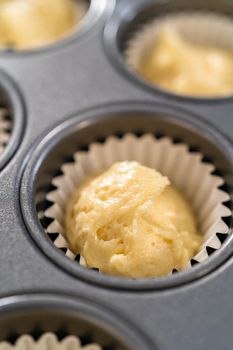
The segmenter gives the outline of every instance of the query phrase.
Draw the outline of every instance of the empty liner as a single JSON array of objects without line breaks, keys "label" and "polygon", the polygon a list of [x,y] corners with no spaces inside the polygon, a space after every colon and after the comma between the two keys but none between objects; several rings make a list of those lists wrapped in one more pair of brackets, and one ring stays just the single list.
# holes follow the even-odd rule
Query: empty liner
[{"label": "empty liner", "polygon": [[8,117],[8,111],[6,108],[2,107],[0,107],[0,155],[3,153],[5,148],[8,143],[10,138],[11,124],[12,124]]},{"label": "empty liner", "polygon": [[76,257],[69,248],[69,244],[66,238],[64,227],[65,211],[67,203],[73,194],[86,178],[103,172],[117,161],[134,160],[144,165],[157,170],[170,179],[171,183],[183,193],[191,205],[197,218],[199,229],[203,236],[203,243],[199,250],[197,255],[189,262],[186,268],[190,268],[193,263],[199,262],[200,263],[208,259],[208,247],[217,250],[221,248],[221,242],[218,237],[217,233],[228,234],[229,228],[224,222],[223,218],[231,215],[231,212],[223,203],[229,200],[229,195],[218,188],[224,183],[223,178],[211,174],[215,169],[213,165],[202,161],[203,156],[199,153],[190,152],[187,145],[182,143],[176,145],[168,136],[157,140],[152,134],[146,134],[142,137],[138,137],[132,134],[126,134],[122,139],[112,136],[106,139],[105,143],[92,143],[87,151],[79,151],[73,155],[74,162],[63,164],[60,169],[63,175],[53,178],[52,183],[57,189],[48,193],[46,198],[53,204],[42,214],[52,221],[47,228],[45,233],[52,237],[57,232],[57,236],[54,242],[56,247],[66,252],[67,257],[79,261],[80,264],[85,266],[85,261],[78,253]]},{"label": "empty liner", "polygon": [[[131,34],[129,39],[125,44],[124,54],[126,62],[131,69],[143,78],[143,76],[138,72],[142,61],[146,60],[151,51],[158,40],[160,34],[164,29],[168,29],[177,33],[182,38],[189,43],[204,46],[215,47],[231,51],[233,56],[233,43],[232,39],[233,35],[233,22],[231,18],[224,15],[210,12],[189,12],[184,11],[179,13],[163,15],[152,20],[150,19],[146,24],[138,25]],[[147,81],[154,86],[160,86],[158,84]],[[214,98],[216,96],[207,95]]]},{"label": "empty liner", "polygon": [[46,333],[40,337],[36,342],[30,335],[24,335],[19,338],[14,345],[7,342],[0,342],[0,350],[100,350],[102,349],[98,344],[93,344],[82,346],[80,341],[78,337],[72,336],[68,336],[60,341],[58,339],[56,335],[52,333]]}]

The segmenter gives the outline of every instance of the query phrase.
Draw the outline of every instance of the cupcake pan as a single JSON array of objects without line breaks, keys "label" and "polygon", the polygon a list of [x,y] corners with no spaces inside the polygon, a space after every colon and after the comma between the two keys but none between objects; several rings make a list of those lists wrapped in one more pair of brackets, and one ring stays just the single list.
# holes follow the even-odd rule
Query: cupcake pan
[{"label": "cupcake pan", "polygon": [[0,169],[4,167],[7,162],[14,153],[19,143],[23,132],[25,115],[24,110],[23,102],[17,88],[11,80],[4,74],[0,72],[0,138]]},{"label": "cupcake pan", "polygon": [[[0,106],[8,109],[7,116],[11,128],[6,128],[10,138],[0,158],[0,339],[14,343],[21,335],[29,334],[36,340],[45,332],[54,332],[60,340],[69,335],[82,337],[80,332],[87,326],[89,335],[84,345],[94,341],[105,349],[147,350],[154,349],[223,349],[230,350],[232,346],[233,305],[232,301],[233,265],[232,219],[230,215],[223,219],[228,229],[226,234],[218,233],[221,250],[210,246],[206,251],[209,258],[200,264],[193,261],[193,267],[165,278],[136,281],[105,276],[90,270],[65,257],[65,252],[56,248],[53,241],[44,233],[51,221],[41,215],[53,204],[46,200],[47,193],[55,189],[51,180],[61,174],[61,164],[73,162],[73,154],[79,150],[86,152],[93,142],[103,144],[107,138],[114,135],[120,139],[127,133],[133,133],[138,139],[149,132],[158,138],[169,137],[175,145],[186,144],[192,153],[201,153],[205,164],[214,164],[212,175],[222,178],[225,182],[219,188],[230,196],[225,205],[232,213],[233,145],[232,97],[217,99],[186,98],[152,88],[136,77],[124,64],[123,54],[127,40],[137,27],[155,17],[176,11],[210,11],[233,16],[233,5],[226,1],[188,1],[124,0],[93,0],[80,30],[63,41],[44,49],[27,52],[2,52],[0,58]],[[107,339],[107,344],[99,340],[99,336]]]}]

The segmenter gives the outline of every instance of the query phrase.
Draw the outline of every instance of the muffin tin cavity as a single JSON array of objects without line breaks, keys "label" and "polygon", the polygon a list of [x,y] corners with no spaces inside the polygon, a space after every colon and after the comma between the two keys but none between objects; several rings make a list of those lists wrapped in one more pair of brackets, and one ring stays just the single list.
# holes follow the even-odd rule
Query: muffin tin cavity
[{"label": "muffin tin cavity", "polygon": [[[76,18],[72,18],[74,22],[69,29],[68,25],[68,21],[71,14],[68,11],[67,18],[60,18],[62,13],[64,13],[64,2],[55,14],[54,20],[64,20],[64,27],[67,27],[59,36],[57,31],[61,30],[61,25],[57,28],[56,32],[54,28],[48,28],[47,31],[43,30],[41,20],[42,22],[44,16],[48,27],[49,27],[48,16],[52,14],[46,12],[43,8],[46,2],[44,4],[39,3],[37,7],[38,13],[31,8],[27,11],[33,14],[38,28],[33,27],[33,23],[29,24],[28,30],[34,35],[34,38],[30,38],[30,35],[26,35],[25,38],[26,43],[21,43],[24,32],[20,33],[19,41],[20,43],[15,44],[13,43],[5,46],[1,45],[0,54],[11,55],[34,53],[40,52],[52,48],[56,48],[78,39],[84,35],[107,13],[112,10],[115,0],[106,1],[108,0],[101,1],[97,0],[72,0],[74,7],[72,12]],[[22,24],[17,22],[15,23],[21,28],[27,30],[26,20],[23,24],[25,28],[22,28]],[[8,10],[7,15],[8,20],[12,22],[11,11]],[[22,13],[27,17],[28,15],[26,11]],[[50,35],[51,38],[46,36],[46,33]],[[14,17],[14,13],[11,7],[12,13]],[[13,29],[17,32],[17,27]]]},{"label": "muffin tin cavity", "polygon": [[[52,259],[63,269],[75,276],[91,282],[114,288],[139,289],[149,289],[169,287],[190,281],[207,273],[221,263],[227,258],[232,242],[232,184],[233,162],[231,151],[232,147],[227,141],[223,141],[222,136],[212,128],[199,121],[198,117],[181,110],[175,110],[168,107],[150,104],[135,103],[131,104],[123,104],[101,107],[73,117],[57,127],[37,147],[23,175],[21,190],[21,204],[25,222],[33,238],[48,257]],[[209,169],[211,177],[216,178],[217,189],[222,196],[221,205],[222,209],[218,215],[222,218],[224,228],[216,232],[217,244],[213,244],[208,240],[204,248],[206,258],[201,260],[195,259],[191,261],[188,269],[166,277],[136,280],[126,279],[105,275],[82,266],[79,255],[73,256],[57,231],[52,232],[51,227],[52,219],[45,214],[55,204],[47,193],[55,193],[57,189],[54,179],[61,179],[64,174],[64,168],[73,166],[75,152],[81,151],[87,154],[91,144],[103,146],[108,138],[113,136],[115,140],[123,140],[126,134],[131,134],[136,139],[142,139],[145,135],[149,134],[157,140],[171,139],[174,147],[185,144],[188,151],[191,155],[201,154],[201,162],[205,168]],[[199,214],[203,216],[212,216],[209,211]],[[65,254],[74,260],[68,259]],[[219,177],[223,180],[218,182]]]},{"label": "muffin tin cavity", "polygon": [[[77,344],[80,340],[80,346],[73,347],[69,343],[66,349],[109,350],[130,350],[153,349],[147,341],[141,333],[135,331],[133,326],[119,316],[106,310],[102,307],[98,309],[98,307],[90,301],[77,298],[75,300],[71,297],[61,297],[44,294],[42,295],[34,295],[16,296],[2,300],[0,308],[0,348],[4,349],[2,342],[7,342],[13,347],[18,341],[23,342],[22,336],[27,335],[35,341],[41,340],[41,337],[46,337],[45,333],[52,333],[52,338],[56,337],[58,342],[63,342],[68,340],[70,336],[75,337]],[[50,339],[50,344],[49,349],[56,349]],[[30,345],[25,348],[30,349]]]},{"label": "muffin tin cavity", "polygon": [[12,119],[10,115],[9,116],[9,111],[7,107],[3,103],[0,108],[0,155],[3,153],[9,141],[11,135]]},{"label": "muffin tin cavity", "polygon": [[[139,67],[143,61],[145,66],[156,41],[160,38],[161,28],[174,28],[178,35],[188,43],[205,47],[213,47],[224,49],[229,52],[233,53],[232,40],[233,26],[232,22],[233,10],[232,4],[219,1],[193,1],[175,0],[177,1],[162,2],[144,1],[146,2],[133,3],[120,10],[108,24],[105,29],[105,37],[106,49],[111,59],[117,66],[123,74],[127,76],[144,88],[155,94],[159,93],[168,94],[174,97],[189,99],[189,100],[210,102],[221,99],[228,99],[232,97],[233,93],[227,92],[220,95],[203,95],[196,93],[192,97],[192,93],[183,94],[151,82],[138,73]],[[185,83],[180,77],[179,84]],[[198,21],[198,27],[195,25]]]},{"label": "muffin tin cavity", "polygon": [[9,79],[6,75],[0,72],[0,170],[1,170],[13,154],[17,147],[21,137],[22,132],[24,128],[24,114],[22,102],[20,97],[13,83]]}]

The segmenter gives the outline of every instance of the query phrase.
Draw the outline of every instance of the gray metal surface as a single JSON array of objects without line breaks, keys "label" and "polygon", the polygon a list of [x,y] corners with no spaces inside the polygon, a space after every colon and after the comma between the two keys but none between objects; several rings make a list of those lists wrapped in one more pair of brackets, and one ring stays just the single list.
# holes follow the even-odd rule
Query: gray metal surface
[{"label": "gray metal surface", "polygon": [[[68,273],[46,256],[33,240],[24,223],[20,207],[20,181],[22,174],[23,165],[27,166],[34,144],[43,138],[52,127],[85,109],[92,109],[97,106],[113,103],[121,103],[131,101],[140,101],[157,103],[169,106],[170,110],[182,108],[188,115],[197,114],[202,121],[221,131],[223,142],[227,141],[228,152],[232,152],[233,130],[233,98],[211,102],[176,98],[172,96],[151,91],[137,83],[121,70],[108,53],[104,39],[104,27],[110,23],[114,1],[108,0],[108,5],[98,18],[94,26],[75,39],[53,48],[32,53],[4,54],[0,55],[0,67],[16,84],[24,102],[25,110],[25,124],[23,137],[15,154],[0,173],[0,297],[18,294],[48,292],[55,294],[66,294],[66,298],[72,297],[78,300],[81,295],[94,301],[127,319],[147,337],[148,341],[152,341],[155,349],[168,350],[194,350],[198,349],[229,350],[233,349],[233,303],[232,299],[233,279],[233,269],[232,246],[228,246],[228,253],[225,260],[211,272],[191,282],[174,287],[158,290],[131,291],[105,287],[97,284],[86,282]],[[118,15],[124,6],[132,4],[132,0],[117,2],[113,17]],[[3,308],[0,299],[0,319]],[[142,0],[136,3],[147,3]],[[137,343],[134,348],[139,350]],[[150,350],[145,346],[145,350]]]}]

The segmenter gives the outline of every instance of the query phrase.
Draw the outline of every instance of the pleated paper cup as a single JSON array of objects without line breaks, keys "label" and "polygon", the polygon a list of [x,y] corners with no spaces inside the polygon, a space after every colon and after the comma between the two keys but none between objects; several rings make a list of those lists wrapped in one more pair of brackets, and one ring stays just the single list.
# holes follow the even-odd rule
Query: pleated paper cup
[{"label": "pleated paper cup", "polygon": [[76,5],[76,22],[78,26],[80,22],[84,17],[87,13],[88,11],[88,7],[87,3],[83,0],[74,0],[74,1]]},{"label": "pleated paper cup", "polygon": [[38,341],[36,341],[29,335],[24,335],[20,337],[14,345],[7,342],[0,342],[0,350],[100,350],[102,349],[99,345],[95,344],[85,345],[87,346],[82,346],[80,341],[77,337],[73,336],[69,336],[64,339],[65,340],[59,341],[54,333],[47,333],[42,335]]},{"label": "pleated paper cup", "polygon": [[10,136],[10,132],[12,124],[11,121],[6,119],[7,115],[7,110],[3,108],[0,108],[0,155],[2,154],[6,146],[9,141]]},{"label": "pleated paper cup", "polygon": [[149,21],[147,23],[137,27],[128,40],[124,54],[126,63],[131,69],[133,71],[137,73],[143,78],[142,74],[139,73],[142,61],[144,63],[158,41],[160,36],[163,31],[175,32],[180,37],[189,43],[203,46],[214,47],[224,49],[233,53],[233,20],[225,15],[209,12],[187,12],[189,11],[172,14],[167,14]]},{"label": "pleated paper cup", "polygon": [[[97,143],[91,144],[87,152],[79,151],[73,155],[74,162],[63,164],[61,168],[63,175],[53,178],[52,183],[57,189],[47,194],[47,200],[53,203],[44,213],[45,217],[53,219],[46,231],[47,235],[57,233],[58,235],[54,242],[55,246],[60,249],[66,250],[66,254],[69,258],[77,260],[77,257],[73,254],[69,248],[69,244],[66,238],[65,225],[65,213],[67,204],[77,189],[86,179],[103,172],[109,168],[113,163],[121,161],[129,161],[134,160],[145,166],[155,169],[170,179],[171,184],[181,191],[191,205],[196,216],[199,229],[203,237],[203,243],[194,259],[200,263],[208,259],[207,246],[217,250],[221,248],[221,243],[216,233],[227,234],[229,230],[228,226],[224,223],[223,218],[231,215],[230,210],[222,204],[229,200],[229,195],[218,188],[224,183],[223,178],[211,174],[215,170],[213,165],[206,163],[202,161],[203,156],[199,153],[190,152],[186,144],[174,144],[170,138],[166,137],[157,140],[152,134],[146,134],[140,138],[132,134],[126,134],[121,140],[114,136],[107,138],[103,144]],[[85,260],[81,257],[79,263],[85,266]],[[190,261],[187,268],[191,267]]]}]

